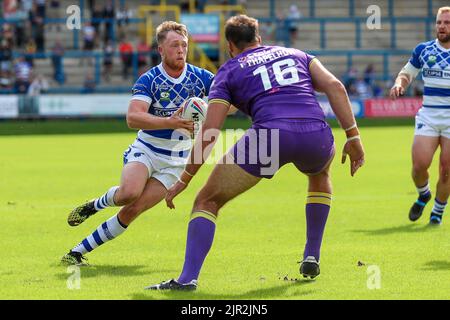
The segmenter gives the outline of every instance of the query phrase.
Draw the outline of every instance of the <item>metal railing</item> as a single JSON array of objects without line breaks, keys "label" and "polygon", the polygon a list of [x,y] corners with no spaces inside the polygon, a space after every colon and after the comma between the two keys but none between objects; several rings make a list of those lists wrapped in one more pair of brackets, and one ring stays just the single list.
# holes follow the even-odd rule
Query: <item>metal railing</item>
[{"label": "metal railing", "polygon": [[[283,26],[284,34],[282,40],[288,48],[292,45],[288,32],[289,25],[293,22],[298,23],[298,28],[301,33],[301,24],[319,24],[320,32],[319,40],[321,49],[328,49],[327,40],[327,24],[333,23],[336,24],[346,24],[351,23],[355,25],[355,40],[352,47],[357,49],[362,48],[362,28],[367,22],[367,18],[365,17],[344,18],[338,17],[316,18],[286,19],[282,19],[262,17],[258,17],[259,23],[272,23],[278,26]],[[387,49],[398,49],[397,41],[398,39],[398,31],[397,25],[407,23],[415,23],[413,24],[424,23],[424,28],[413,32],[423,32],[424,39],[430,39],[433,37],[432,32],[433,28],[432,27],[435,23],[435,18],[425,17],[393,17],[389,18],[380,18],[381,25],[389,24],[390,28],[390,47]]]}]

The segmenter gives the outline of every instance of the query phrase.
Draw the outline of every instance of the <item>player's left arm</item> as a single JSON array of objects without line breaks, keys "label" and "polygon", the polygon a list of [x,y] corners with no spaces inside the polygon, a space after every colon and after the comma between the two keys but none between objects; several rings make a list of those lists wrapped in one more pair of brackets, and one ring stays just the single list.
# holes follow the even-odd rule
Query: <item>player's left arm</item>
[{"label": "player's left arm", "polygon": [[[214,74],[210,72],[205,70],[205,76],[204,81],[203,79],[206,88],[207,88],[205,97],[204,101],[208,102],[208,97],[209,91],[214,81]],[[229,109],[227,115],[231,115],[236,113],[239,109],[232,105],[229,105]]]},{"label": "player's left arm", "polygon": [[[217,102],[217,100],[212,100],[209,104],[206,118],[202,126],[200,133],[196,139],[190,154],[190,157],[185,169],[191,175],[195,175],[200,168],[209,156],[219,136],[222,127],[230,108],[230,105],[223,102]],[[185,176],[182,175],[181,180],[184,182],[189,183],[191,179],[189,175]],[[182,179],[186,177],[186,180]]]},{"label": "player's left arm", "polygon": [[219,137],[222,126],[230,108],[230,104],[225,102],[226,101],[211,100],[209,104],[206,118],[198,135],[191,150],[188,162],[180,178],[168,191],[165,198],[167,206],[172,209],[174,209],[173,199],[186,188],[189,183],[207,159]]},{"label": "player's left arm", "polygon": [[327,95],[329,101],[332,109],[345,132],[347,139],[343,149],[342,163],[345,163],[346,157],[348,154],[350,158],[350,172],[352,177],[356,172],[364,163],[364,150],[355,118],[352,110],[350,101],[344,85],[329,71],[323,66],[316,57],[310,64],[310,72],[313,86],[316,91],[323,92]]}]

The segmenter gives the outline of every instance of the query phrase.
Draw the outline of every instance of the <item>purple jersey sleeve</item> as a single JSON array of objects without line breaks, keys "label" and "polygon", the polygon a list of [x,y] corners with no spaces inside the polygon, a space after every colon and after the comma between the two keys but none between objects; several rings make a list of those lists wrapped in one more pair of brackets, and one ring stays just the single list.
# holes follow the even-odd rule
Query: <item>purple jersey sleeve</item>
[{"label": "purple jersey sleeve", "polygon": [[229,89],[229,85],[227,80],[229,80],[231,75],[228,71],[227,64],[224,64],[218,71],[212,83],[210,90],[208,99],[209,101],[216,100],[216,102],[222,102],[226,104],[232,104],[231,90]]},{"label": "purple jersey sleeve", "polygon": [[308,53],[300,51],[301,50],[295,49],[291,49],[293,53],[293,55],[299,59],[300,61],[304,60],[306,61],[306,65],[308,68],[309,70],[309,65],[310,67],[312,61],[316,58],[316,56],[308,54]]},{"label": "purple jersey sleeve", "polygon": [[306,53],[305,54],[307,59],[307,63],[309,67],[311,63],[316,57],[312,55],[310,55]]}]

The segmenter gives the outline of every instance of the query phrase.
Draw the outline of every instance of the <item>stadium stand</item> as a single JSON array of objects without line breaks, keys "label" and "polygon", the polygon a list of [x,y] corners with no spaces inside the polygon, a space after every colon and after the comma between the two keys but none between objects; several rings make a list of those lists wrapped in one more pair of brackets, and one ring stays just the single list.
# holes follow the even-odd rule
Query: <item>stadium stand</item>
[{"label": "stadium stand", "polygon": [[[301,16],[294,20],[290,19],[289,12],[294,2],[287,0],[265,0],[197,1],[196,9],[190,7],[195,1],[154,0],[144,1],[133,0],[97,1],[78,0],[78,5],[81,10],[82,30],[69,30],[66,26],[67,8],[75,2],[70,0],[46,1],[45,17],[39,18],[44,11],[43,6],[32,9],[32,0],[4,0],[0,22],[2,33],[2,54],[1,93],[15,92],[6,79],[13,77],[13,64],[8,56],[8,49],[12,49],[14,59],[24,54],[28,38],[35,38],[28,46],[29,58],[33,60],[33,74],[43,75],[50,83],[49,93],[77,93],[82,91],[87,76],[93,77],[96,84],[94,92],[126,92],[142,70],[138,66],[138,57],[136,49],[143,35],[142,30],[148,20],[139,15],[139,9],[143,4],[177,6],[184,12],[194,12],[212,5],[241,5],[247,14],[260,19],[262,32],[267,38],[266,43],[292,46],[317,55],[329,69],[344,80],[350,69],[356,69],[360,77],[367,65],[373,65],[375,80],[385,82],[390,80],[401,67],[416,44],[434,37],[434,21],[437,8],[449,4],[444,0],[416,0],[404,1],[382,0],[376,2],[381,14],[381,29],[369,30],[366,25],[367,19],[372,13],[367,11],[373,1],[367,0],[339,0],[299,1],[295,3]],[[122,69],[123,60],[118,48],[124,35],[134,48],[130,71],[132,76],[124,79]],[[164,15],[159,11],[149,14],[153,27],[166,18],[175,18],[170,14]],[[160,61],[154,47],[149,43],[150,51],[145,54],[149,66]],[[91,52],[84,39],[92,34],[96,29],[95,40]],[[112,68],[108,78],[102,76],[105,65],[105,53]],[[221,52],[214,57],[207,53],[217,66],[227,57]],[[294,22],[298,30],[295,38],[289,37],[289,29]],[[106,37],[111,38],[109,53],[104,50]],[[104,9],[107,4],[114,5],[114,11],[107,14]],[[87,23],[93,16],[103,18],[94,18],[92,28],[87,27]],[[52,52],[58,52],[62,59],[54,58]],[[59,43],[62,48],[54,49],[55,43]],[[82,59],[88,55],[92,59]],[[37,5],[43,1],[35,1]],[[93,2],[96,6],[90,7]],[[39,50],[42,45],[44,50]]]}]

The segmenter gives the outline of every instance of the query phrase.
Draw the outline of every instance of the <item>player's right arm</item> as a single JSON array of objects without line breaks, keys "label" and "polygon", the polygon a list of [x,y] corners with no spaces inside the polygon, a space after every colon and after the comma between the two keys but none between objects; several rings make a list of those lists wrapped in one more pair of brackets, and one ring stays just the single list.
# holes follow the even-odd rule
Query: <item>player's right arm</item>
[{"label": "player's right arm", "polygon": [[397,77],[393,86],[390,91],[390,97],[393,99],[399,98],[397,97],[404,95],[407,88],[410,84],[415,78],[420,70],[420,69],[415,68],[409,61],[402,69],[399,73]]},{"label": "player's right arm", "polygon": [[180,117],[181,108],[169,117],[160,117],[153,115],[148,112],[150,106],[155,100],[150,88],[154,80],[152,76],[144,73],[135,83],[132,89],[132,97],[128,109],[126,119],[129,128],[147,130],[170,129],[186,129],[193,133],[194,127],[193,121],[185,120]]},{"label": "player's right arm", "polygon": [[361,167],[364,163],[364,152],[356,122],[346,90],[343,84],[330,72],[323,66],[317,58],[314,58],[310,64],[310,72],[314,89],[319,92],[322,92],[326,94],[330,103],[331,107],[337,118],[340,124],[345,131],[347,137],[347,141],[343,150],[342,163],[344,163],[347,155],[350,155],[350,163],[351,175],[353,176],[360,166]]},{"label": "player's right arm", "polygon": [[180,117],[181,108],[170,117],[159,117],[152,115],[148,113],[149,105],[147,102],[139,100],[131,100],[128,110],[126,119],[129,128],[136,129],[150,130],[161,129],[186,129],[193,133],[194,127],[193,121],[185,120]]},{"label": "player's right arm", "polygon": [[420,54],[423,49],[423,44],[420,44],[414,49],[411,57],[407,64],[401,70],[398,75],[393,86],[390,91],[390,98],[395,99],[405,94],[407,88],[410,84],[416,77],[422,67],[422,63],[420,59]]}]

